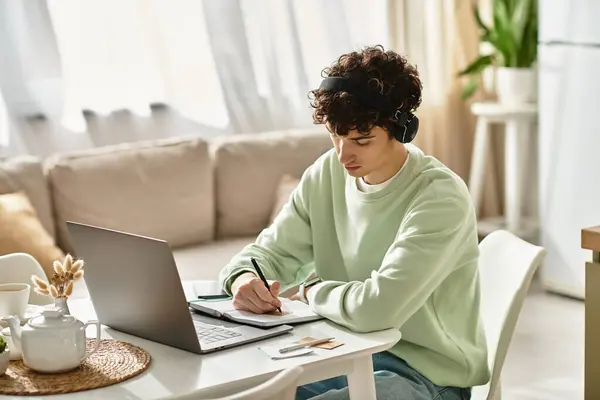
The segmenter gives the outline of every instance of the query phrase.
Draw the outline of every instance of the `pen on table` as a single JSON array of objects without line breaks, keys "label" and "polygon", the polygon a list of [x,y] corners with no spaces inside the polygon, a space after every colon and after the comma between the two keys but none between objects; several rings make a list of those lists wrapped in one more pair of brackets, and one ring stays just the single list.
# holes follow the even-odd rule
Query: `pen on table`
[{"label": "pen on table", "polygon": [[334,337],[330,337],[328,338],[318,339],[308,342],[292,345],[279,349],[280,354],[281,353],[285,353],[317,345],[321,344],[326,343],[334,339]]},{"label": "pen on table", "polygon": [[[260,278],[263,282],[267,289],[270,291],[270,287],[268,283],[258,264],[254,258],[251,258],[251,263],[252,261],[253,266],[258,274]],[[277,306],[277,310],[281,313],[282,313],[281,308]]]}]

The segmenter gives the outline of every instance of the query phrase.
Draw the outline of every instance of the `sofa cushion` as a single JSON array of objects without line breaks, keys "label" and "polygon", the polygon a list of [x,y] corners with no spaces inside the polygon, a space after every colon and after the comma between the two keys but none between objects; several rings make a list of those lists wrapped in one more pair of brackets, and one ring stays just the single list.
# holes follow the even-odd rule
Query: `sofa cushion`
[{"label": "sofa cushion", "polygon": [[63,260],[64,254],[55,244],[54,240],[42,225],[27,195],[23,190],[18,192],[0,195],[0,256],[15,253],[27,253],[37,260],[48,277],[52,275],[54,260]]},{"label": "sofa cushion", "polygon": [[281,177],[286,174],[299,178],[305,170],[320,156],[333,146],[325,127],[314,130],[295,130],[233,136],[214,141],[216,203],[217,213],[217,237],[245,236],[257,234],[268,225],[276,197],[276,191]]},{"label": "sofa cushion", "polygon": [[230,239],[218,240],[204,244],[186,247],[174,250],[174,257],[182,280],[216,280],[221,269],[240,251],[247,245],[253,242],[257,238],[254,236],[249,236],[240,238]]},{"label": "sofa cushion", "polygon": [[176,247],[212,240],[214,233],[214,198],[211,162],[207,143],[200,139],[162,139],[89,149],[73,153],[57,155],[48,160],[48,174],[51,192],[55,207],[60,244],[66,251],[74,252],[69,239],[65,221],[70,220],[167,240],[171,246]]},{"label": "sofa cushion", "polygon": [[50,236],[55,240],[55,230],[53,213],[47,181],[44,174],[42,162],[36,157],[25,155],[0,160],[0,194],[5,194],[20,191],[24,191],[35,210],[41,223]]}]

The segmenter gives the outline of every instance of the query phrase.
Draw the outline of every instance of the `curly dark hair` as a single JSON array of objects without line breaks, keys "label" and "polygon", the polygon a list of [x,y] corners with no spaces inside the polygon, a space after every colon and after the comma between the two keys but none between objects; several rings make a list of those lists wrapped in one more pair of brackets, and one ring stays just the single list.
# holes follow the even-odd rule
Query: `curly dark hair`
[{"label": "curly dark hair", "polygon": [[[421,103],[421,94],[422,86],[417,69],[406,60],[402,55],[390,50],[386,51],[381,45],[365,47],[360,51],[350,52],[339,57],[333,64],[322,71],[322,77],[345,77],[359,84],[365,85],[385,96],[389,96],[390,103],[402,111],[414,112]],[[315,124],[323,124],[327,123],[334,133],[341,136],[347,135],[350,130],[355,130],[366,135],[375,125],[387,130],[391,137],[398,127],[391,118],[394,114],[388,110],[380,110],[361,104],[355,96],[344,91],[335,93],[329,92],[319,88],[309,92],[313,109],[313,120]]]}]

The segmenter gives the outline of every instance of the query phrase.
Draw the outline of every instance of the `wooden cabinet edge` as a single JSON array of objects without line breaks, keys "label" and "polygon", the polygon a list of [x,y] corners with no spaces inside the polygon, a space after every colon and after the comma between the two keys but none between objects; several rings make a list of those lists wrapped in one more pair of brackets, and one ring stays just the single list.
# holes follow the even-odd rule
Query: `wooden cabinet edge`
[{"label": "wooden cabinet edge", "polygon": [[581,248],[591,250],[595,253],[600,253],[600,226],[592,226],[594,227],[585,228],[581,230]]}]

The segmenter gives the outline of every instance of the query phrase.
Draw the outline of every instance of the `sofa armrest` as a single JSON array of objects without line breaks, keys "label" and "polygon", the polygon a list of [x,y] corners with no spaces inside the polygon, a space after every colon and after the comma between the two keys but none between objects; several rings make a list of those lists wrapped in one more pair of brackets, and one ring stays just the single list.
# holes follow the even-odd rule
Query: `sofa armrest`
[{"label": "sofa armrest", "polygon": [[28,155],[0,159],[0,194],[14,193],[20,191],[24,191],[29,199],[42,225],[52,238],[56,240],[55,228],[55,224],[47,179],[44,173],[42,161],[36,157]]}]

